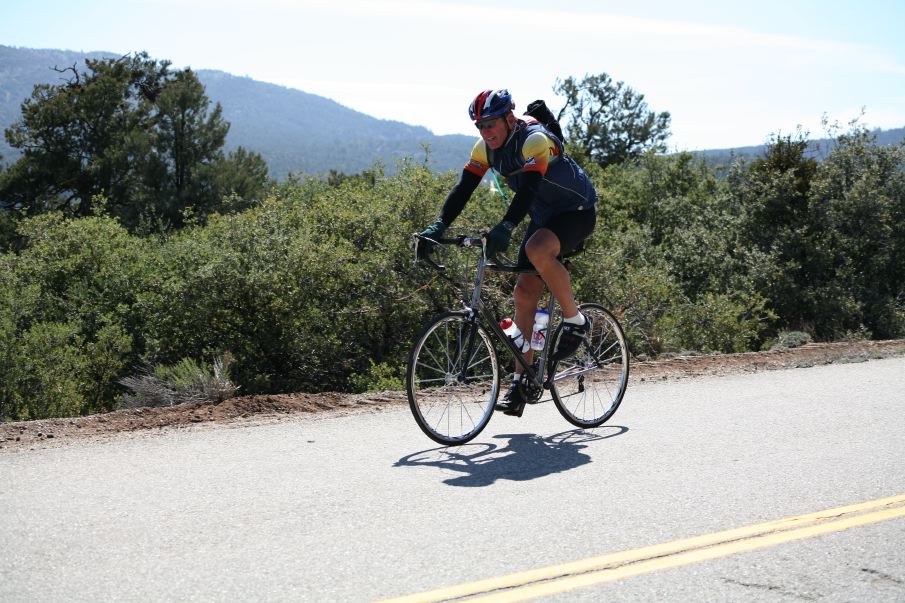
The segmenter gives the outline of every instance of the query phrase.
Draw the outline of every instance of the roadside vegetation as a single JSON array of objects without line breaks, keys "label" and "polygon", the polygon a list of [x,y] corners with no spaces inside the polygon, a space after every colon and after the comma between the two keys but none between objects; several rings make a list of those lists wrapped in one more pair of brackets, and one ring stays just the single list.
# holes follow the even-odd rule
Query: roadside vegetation
[{"label": "roadside vegetation", "polygon": [[[246,150],[226,156],[220,151],[225,125],[188,71],[174,73],[143,55],[120,62],[100,61],[65,85],[39,88],[23,107],[23,120],[7,132],[7,139],[25,152],[21,160],[0,170],[0,421],[83,415],[121,407],[228,397],[234,394],[400,389],[409,344],[425,319],[454,303],[453,293],[429,272],[412,264],[411,234],[432,222],[456,174],[434,174],[416,158],[403,162],[391,177],[376,167],[359,175],[332,174],[328,180],[296,176],[279,183],[268,181],[259,156]],[[712,167],[688,154],[663,154],[670,115],[648,111],[641,95],[604,74],[578,82],[570,78],[557,84],[570,103],[561,115],[570,153],[583,163],[600,192],[598,227],[587,251],[576,260],[575,284],[578,297],[604,299],[622,318],[635,356],[648,357],[691,350],[702,353],[752,351],[816,341],[905,337],[905,146],[878,146],[870,133],[856,124],[834,131],[834,145],[824,160],[810,158],[806,133],[772,137],[762,157]],[[472,232],[499,219],[503,200],[487,187],[479,190],[453,229]],[[100,110],[78,113],[89,87]],[[626,125],[635,118],[649,125],[645,137]],[[493,282],[502,305],[512,282]]]}]

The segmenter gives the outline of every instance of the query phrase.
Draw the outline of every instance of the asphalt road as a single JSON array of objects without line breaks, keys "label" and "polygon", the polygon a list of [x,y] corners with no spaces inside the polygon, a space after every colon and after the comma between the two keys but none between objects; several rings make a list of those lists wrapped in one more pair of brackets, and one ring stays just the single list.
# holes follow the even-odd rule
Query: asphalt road
[{"label": "asphalt road", "polygon": [[[0,454],[0,601],[364,601],[394,597],[656,545],[905,493],[905,357],[861,363],[632,386],[611,424],[589,432],[572,429],[549,403],[529,407],[522,419],[497,415],[475,442],[453,449],[439,449],[417,429],[406,407],[370,414],[295,419],[271,425],[200,428]],[[744,552],[734,550],[665,570],[662,556],[649,556],[654,568],[633,576],[551,594],[544,600],[567,601],[811,601],[905,601],[905,517],[900,515]]]}]

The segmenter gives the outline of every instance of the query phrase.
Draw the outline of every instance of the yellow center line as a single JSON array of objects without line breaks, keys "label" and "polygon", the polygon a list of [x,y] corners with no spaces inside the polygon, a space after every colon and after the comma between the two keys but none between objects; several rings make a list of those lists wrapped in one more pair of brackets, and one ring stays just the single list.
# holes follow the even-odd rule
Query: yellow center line
[{"label": "yellow center line", "polygon": [[482,601],[520,601],[666,569],[768,547],[795,540],[808,538],[905,516],[905,501],[905,493],[886,498],[714,533],[512,574],[490,578],[388,600],[384,603],[433,602],[455,600]]}]

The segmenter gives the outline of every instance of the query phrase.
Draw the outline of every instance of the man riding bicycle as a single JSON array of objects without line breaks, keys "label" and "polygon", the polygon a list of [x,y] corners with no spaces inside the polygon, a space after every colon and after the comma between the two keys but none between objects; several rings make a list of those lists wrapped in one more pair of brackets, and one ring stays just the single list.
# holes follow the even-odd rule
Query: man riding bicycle
[{"label": "man riding bicycle", "polygon": [[[515,195],[502,220],[485,235],[487,255],[491,257],[508,249],[512,231],[528,213],[531,219],[521,244],[517,262],[519,266],[532,266],[540,275],[520,273],[514,292],[515,323],[526,336],[531,334],[536,309],[546,284],[562,308],[563,330],[551,358],[561,360],[574,354],[587,333],[588,324],[575,303],[568,272],[560,261],[563,254],[575,251],[592,232],[596,223],[595,204],[597,200],[596,191],[584,171],[570,158],[564,154],[562,141],[534,119],[517,119],[513,113],[515,106],[508,90],[483,90],[469,105],[469,114],[481,134],[456,184],[446,198],[437,221],[422,232],[422,236],[435,239],[441,236],[462,211],[489,168],[502,175]],[[509,415],[521,416],[527,402],[518,386],[524,369],[517,364],[510,389],[496,408]],[[532,354],[530,350],[524,355],[530,363]]]}]

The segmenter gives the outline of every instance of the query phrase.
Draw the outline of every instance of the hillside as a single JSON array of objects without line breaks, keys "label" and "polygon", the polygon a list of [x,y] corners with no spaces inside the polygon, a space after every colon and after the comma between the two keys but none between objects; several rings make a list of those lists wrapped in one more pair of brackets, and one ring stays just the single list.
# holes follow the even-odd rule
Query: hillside
[{"label": "hillside", "polygon": [[391,168],[398,159],[409,157],[421,162],[425,157],[424,144],[430,147],[430,166],[437,171],[459,170],[467,158],[475,139],[464,135],[437,136],[425,128],[394,121],[380,120],[345,107],[327,98],[218,71],[200,70],[196,73],[204,85],[210,98],[221,103],[225,119],[232,124],[226,144],[228,149],[241,145],[261,153],[267,161],[274,177],[281,178],[290,172],[325,173],[332,169],[348,173],[361,172],[379,160]]},{"label": "hillside", "polygon": [[[435,135],[426,128],[393,121],[381,120],[353,110],[325,97],[218,71],[201,69],[196,71],[211,100],[222,105],[224,118],[232,124],[225,144],[228,151],[240,146],[260,153],[268,163],[272,177],[282,179],[294,172],[322,175],[332,170],[355,174],[380,162],[392,173],[397,159],[409,157],[421,163],[425,157],[424,145],[430,148],[430,166],[434,171],[460,170],[475,139],[464,135]],[[29,96],[36,83],[60,83],[69,78],[53,69],[76,66],[83,70],[85,58],[116,57],[102,52],[83,53],[59,50],[16,48],[0,45],[0,130],[5,130],[19,117],[21,102]],[[716,166],[726,166],[738,158],[763,154],[764,145],[692,152]],[[905,128],[876,131],[879,144],[893,144],[905,140]],[[15,160],[19,153],[0,136],[0,158],[7,162]],[[831,144],[829,140],[812,141],[813,156],[823,158]]]},{"label": "hillside", "polygon": [[[765,152],[766,145],[758,145],[733,148],[704,150],[690,152],[694,155],[703,157],[707,163],[717,167],[719,172],[724,171],[719,168],[731,165],[736,159],[760,156]],[[871,132],[876,136],[877,142],[880,146],[905,143],[905,127],[896,129],[882,130],[878,129]],[[834,143],[831,139],[816,139],[809,141],[808,154],[818,160],[824,159],[833,147]]]},{"label": "hillside", "polygon": [[[209,98],[222,105],[224,118],[232,124],[226,142],[227,150],[242,146],[260,153],[267,162],[272,176],[281,179],[291,172],[323,174],[333,170],[349,173],[360,172],[380,161],[391,170],[399,158],[409,157],[419,162],[425,159],[424,145],[430,145],[430,167],[436,171],[457,170],[463,166],[475,138],[462,135],[437,136],[425,128],[393,121],[381,120],[353,110],[329,99],[301,91],[212,70],[196,70]],[[37,83],[59,84],[69,78],[55,70],[74,66],[83,71],[85,58],[116,57],[109,53],[82,53],[57,50],[14,48],[0,45],[0,130],[4,130],[20,117],[20,107]],[[0,143],[0,155],[7,162],[16,159],[18,151],[9,147],[4,138]]]}]

